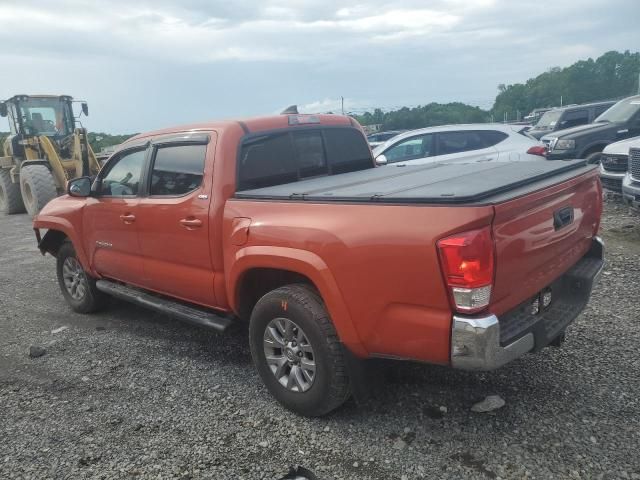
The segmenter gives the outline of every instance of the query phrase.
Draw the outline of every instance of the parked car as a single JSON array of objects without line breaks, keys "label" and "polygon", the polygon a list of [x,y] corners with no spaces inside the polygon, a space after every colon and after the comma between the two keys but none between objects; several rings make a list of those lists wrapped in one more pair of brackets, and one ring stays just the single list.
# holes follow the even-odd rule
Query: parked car
[{"label": "parked car", "polygon": [[534,124],[548,111],[551,110],[551,106],[546,108],[537,108],[533,110],[522,119],[525,121]]},{"label": "parked car", "polygon": [[48,203],[33,221],[39,249],[56,257],[60,292],[74,311],[85,313],[97,310],[108,294],[221,332],[237,321],[247,320],[251,355],[266,388],[286,407],[302,415],[322,415],[336,408],[348,398],[362,359],[377,357],[409,359],[471,370],[489,370],[558,341],[585,305],[603,264],[603,246],[597,236],[603,199],[595,168],[580,162],[522,162],[388,166],[376,169],[363,132],[352,118],[334,115],[282,115],[243,121],[228,121],[173,128],[139,135],[125,142],[94,179],[83,177],[70,181],[67,194]]},{"label": "parked car", "polygon": [[367,140],[369,144],[372,149],[382,144],[392,138],[400,134],[405,132],[407,130],[397,130],[391,131],[378,132],[367,135]]},{"label": "parked car", "polygon": [[430,163],[444,161],[472,162],[481,161],[505,161],[538,160],[545,158],[546,150],[540,142],[528,136],[521,125],[487,124],[471,124],[467,125],[447,125],[410,131],[395,137],[373,150],[377,164],[408,162],[413,163]]},{"label": "parked car", "polygon": [[636,209],[640,209],[640,142],[637,141],[629,150],[629,168],[623,180],[622,188],[623,198],[625,202]]},{"label": "parked car", "polygon": [[551,160],[561,159],[582,158],[586,159],[588,163],[599,163],[604,148],[611,143],[640,135],[640,95],[623,99],[601,114],[593,123],[559,131],[543,136],[542,140],[547,146],[548,151],[547,158]]},{"label": "parked car", "polygon": [[537,139],[551,132],[591,123],[601,114],[616,103],[615,101],[607,101],[578,105],[571,105],[552,109],[544,113],[537,123],[528,131],[529,135]]},{"label": "parked car", "polygon": [[624,140],[607,145],[603,150],[600,165],[600,176],[603,187],[609,190],[620,193],[622,190],[622,182],[627,172],[628,168],[629,148],[635,145],[640,145],[640,137],[633,138]]}]

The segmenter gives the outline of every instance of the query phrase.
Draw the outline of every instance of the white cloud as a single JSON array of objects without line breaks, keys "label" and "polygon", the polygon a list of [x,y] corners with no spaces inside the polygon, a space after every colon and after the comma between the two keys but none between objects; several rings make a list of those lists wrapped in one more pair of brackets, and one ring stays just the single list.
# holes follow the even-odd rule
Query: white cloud
[{"label": "white cloud", "polygon": [[517,0],[260,0],[91,0],[57,0],[53,9],[50,0],[0,0],[0,57],[5,75],[0,85],[0,99],[21,92],[62,92],[85,98],[93,104],[89,127],[121,132],[200,119],[271,112],[298,100],[302,112],[340,111],[339,95],[345,95],[345,110],[459,100],[490,106],[499,83],[521,82],[556,65],[567,65],[586,56],[596,56],[608,50],[637,49],[637,0]]}]

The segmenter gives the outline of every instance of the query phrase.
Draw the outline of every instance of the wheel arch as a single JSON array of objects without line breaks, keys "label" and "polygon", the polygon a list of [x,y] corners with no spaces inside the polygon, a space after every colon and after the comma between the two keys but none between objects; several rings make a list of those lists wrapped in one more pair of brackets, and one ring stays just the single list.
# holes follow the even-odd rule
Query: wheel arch
[{"label": "wheel arch", "polygon": [[602,152],[607,145],[610,143],[606,142],[599,141],[589,145],[584,148],[579,156],[579,158],[584,158],[589,155],[596,152]]},{"label": "wheel arch", "polygon": [[48,253],[55,257],[61,245],[67,240],[71,242],[75,250],[78,259],[86,271],[91,271],[88,258],[78,235],[69,221],[63,218],[55,217],[44,217],[40,214],[34,222],[34,230],[46,229],[47,230],[38,243],[38,247],[43,255]]},{"label": "wheel arch", "polygon": [[365,357],[367,353],[356,331],[345,302],[334,278],[326,263],[317,255],[312,252],[284,247],[264,247],[254,246],[237,250],[233,263],[227,271],[227,289],[232,310],[242,318],[248,318],[256,302],[267,292],[288,284],[297,283],[307,283],[317,290],[325,305],[341,340],[354,354]]}]

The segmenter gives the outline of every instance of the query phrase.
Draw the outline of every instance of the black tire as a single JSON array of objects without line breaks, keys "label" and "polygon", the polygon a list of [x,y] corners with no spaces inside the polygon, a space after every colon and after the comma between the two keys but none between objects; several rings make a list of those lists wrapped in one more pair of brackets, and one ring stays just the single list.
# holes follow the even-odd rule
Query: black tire
[{"label": "black tire", "polygon": [[11,176],[8,169],[4,169],[0,168],[0,211],[8,215],[12,214],[23,213],[25,212],[25,207],[22,200],[19,184],[13,183],[11,180]]},{"label": "black tire", "polygon": [[[300,415],[313,417],[325,415],[343,404],[350,397],[350,385],[347,371],[345,354],[335,329],[320,297],[313,288],[302,284],[295,284],[279,288],[268,293],[259,300],[253,310],[250,321],[249,334],[251,352],[254,363],[264,383],[272,395],[286,408]],[[285,318],[293,322],[302,329],[312,348],[315,365],[315,376],[309,389],[305,391],[292,391],[280,383],[267,363],[264,345],[264,338],[267,327],[273,319]]]},{"label": "black tire", "polygon": [[57,191],[54,179],[47,166],[36,164],[34,165],[27,165],[21,168],[20,173],[20,186],[23,202],[28,214],[34,216],[51,200],[57,196]]},{"label": "black tire", "polygon": [[[65,241],[59,249],[57,253],[57,277],[60,288],[65,299],[74,311],[80,313],[89,313],[94,312],[100,309],[105,305],[107,298],[106,294],[96,289],[96,280],[88,275],[83,269],[77,258],[75,250],[70,241]],[[81,281],[84,288],[84,294],[74,296],[73,290],[70,290],[65,283],[65,277],[69,278],[65,271],[65,263],[65,261],[72,265],[76,262],[80,269],[77,276],[78,285]]]},{"label": "black tire", "polygon": [[600,164],[601,160],[602,152],[600,151],[598,152],[593,152],[588,155],[587,155],[585,159],[587,164],[594,164],[596,165]]}]

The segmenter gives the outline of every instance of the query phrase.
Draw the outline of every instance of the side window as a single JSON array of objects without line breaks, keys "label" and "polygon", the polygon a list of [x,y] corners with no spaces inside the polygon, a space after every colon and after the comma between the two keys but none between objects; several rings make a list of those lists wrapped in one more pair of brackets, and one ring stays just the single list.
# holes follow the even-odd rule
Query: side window
[{"label": "side window", "polygon": [[150,188],[150,196],[181,196],[196,190],[202,183],[206,151],[206,145],[178,145],[158,147],[156,151],[151,175]]},{"label": "side window", "polygon": [[102,178],[100,194],[106,196],[120,197],[127,196],[134,196],[138,194],[146,152],[146,149],[143,149],[125,153],[108,166],[108,170]]},{"label": "side window", "polygon": [[576,126],[586,124],[589,122],[589,115],[587,109],[581,109],[583,110],[568,111],[562,118],[559,123],[559,127],[562,129],[570,128]]},{"label": "side window", "polygon": [[485,148],[485,144],[477,131],[453,131],[451,132],[443,132],[438,134],[438,155],[446,155],[481,149]]},{"label": "side window", "polygon": [[386,158],[388,163],[392,163],[422,158],[427,157],[433,154],[433,147],[432,149],[433,138],[433,134],[426,134],[412,137],[402,140],[383,152]]},{"label": "side window", "polygon": [[596,106],[595,111],[594,118],[598,117],[598,116],[606,111],[612,105],[603,105],[599,106]]},{"label": "side window", "polygon": [[491,147],[496,145],[509,137],[506,133],[500,131],[490,130],[485,131],[478,131],[477,133],[482,139],[485,147]]}]

